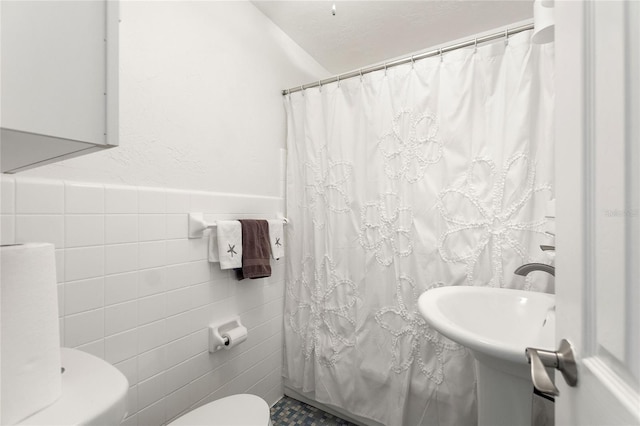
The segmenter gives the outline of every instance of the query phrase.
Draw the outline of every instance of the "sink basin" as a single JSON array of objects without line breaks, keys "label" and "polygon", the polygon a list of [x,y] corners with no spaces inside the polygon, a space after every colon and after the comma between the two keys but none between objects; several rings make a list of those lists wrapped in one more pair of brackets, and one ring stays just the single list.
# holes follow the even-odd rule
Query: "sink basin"
[{"label": "sink basin", "polygon": [[531,425],[531,406],[533,385],[530,376],[530,370],[525,353],[526,347],[535,347],[555,351],[555,296],[550,294],[499,288],[455,286],[437,288],[426,291],[419,297],[418,308],[428,324],[448,338],[469,348],[476,359],[476,366],[478,393],[478,425]]},{"label": "sink basin", "polygon": [[555,296],[550,294],[508,289],[460,286],[434,288],[422,294],[418,303],[420,312],[428,323],[440,333],[476,352],[515,363],[527,364],[525,353],[525,347],[535,347],[555,350]]}]

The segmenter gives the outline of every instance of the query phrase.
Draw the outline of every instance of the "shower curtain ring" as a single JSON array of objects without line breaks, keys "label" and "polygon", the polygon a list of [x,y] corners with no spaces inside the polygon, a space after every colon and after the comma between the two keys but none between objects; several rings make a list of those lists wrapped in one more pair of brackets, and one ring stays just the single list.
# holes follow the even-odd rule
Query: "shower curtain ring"
[{"label": "shower curtain ring", "polygon": [[412,69],[414,69],[415,59],[414,61],[414,57],[412,54],[411,59],[411,65]]},{"label": "shower curtain ring", "polygon": [[301,85],[300,88],[301,95],[304,96],[304,85]]},{"label": "shower curtain ring", "polygon": [[318,84],[319,92],[321,92],[322,88],[322,81],[320,80],[319,79]]},{"label": "shower curtain ring", "polygon": [[439,54],[440,60],[442,63],[443,59],[443,53],[442,48],[439,49]]},{"label": "shower curtain ring", "polygon": [[384,75],[386,78],[387,74],[387,63],[384,63]]},{"label": "shower curtain ring", "polygon": [[360,79],[361,83],[363,80],[363,76],[362,69],[359,70]]},{"label": "shower curtain ring", "polygon": [[337,79],[337,87],[340,88],[340,77],[338,74]]},{"label": "shower curtain ring", "polygon": [[475,38],[474,41],[474,53],[477,52],[477,38]]},{"label": "shower curtain ring", "polygon": [[505,45],[508,45],[508,39],[509,33],[508,35],[509,30],[508,27],[505,31]]}]

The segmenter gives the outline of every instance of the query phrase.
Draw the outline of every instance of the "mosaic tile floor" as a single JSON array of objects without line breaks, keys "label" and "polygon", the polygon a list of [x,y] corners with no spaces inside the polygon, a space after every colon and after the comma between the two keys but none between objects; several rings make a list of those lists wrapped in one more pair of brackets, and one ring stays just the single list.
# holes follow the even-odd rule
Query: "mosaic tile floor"
[{"label": "mosaic tile floor", "polygon": [[285,396],[271,407],[271,417],[273,426],[354,426],[354,424],[325,412],[317,408]]}]

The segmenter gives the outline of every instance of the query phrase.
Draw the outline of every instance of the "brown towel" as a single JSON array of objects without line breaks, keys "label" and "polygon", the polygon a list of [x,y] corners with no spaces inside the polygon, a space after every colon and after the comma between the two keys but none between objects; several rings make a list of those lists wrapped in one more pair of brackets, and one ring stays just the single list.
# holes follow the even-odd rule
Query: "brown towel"
[{"label": "brown towel", "polygon": [[236,270],[238,279],[249,278],[261,278],[271,276],[270,257],[270,245],[268,227],[268,222],[265,220],[240,220],[242,228],[242,268]]}]

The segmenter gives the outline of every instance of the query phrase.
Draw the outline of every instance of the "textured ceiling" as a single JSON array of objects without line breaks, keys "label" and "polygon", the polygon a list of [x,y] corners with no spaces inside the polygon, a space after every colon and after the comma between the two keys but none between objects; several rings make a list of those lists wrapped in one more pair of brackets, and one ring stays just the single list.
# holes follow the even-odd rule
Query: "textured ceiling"
[{"label": "textured ceiling", "polygon": [[[472,0],[370,1],[335,1],[331,0],[309,1],[284,1],[255,0],[254,4],[259,9],[331,73],[338,74],[381,62],[450,41],[470,36],[484,31],[533,18],[533,0],[478,1]],[[331,10],[335,2],[337,15],[332,15]]]}]

